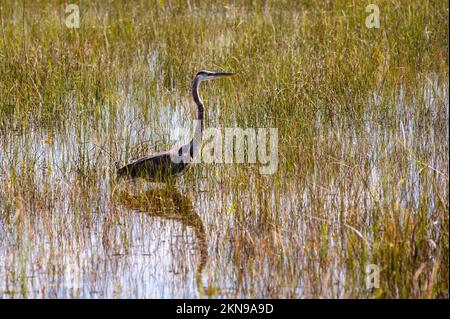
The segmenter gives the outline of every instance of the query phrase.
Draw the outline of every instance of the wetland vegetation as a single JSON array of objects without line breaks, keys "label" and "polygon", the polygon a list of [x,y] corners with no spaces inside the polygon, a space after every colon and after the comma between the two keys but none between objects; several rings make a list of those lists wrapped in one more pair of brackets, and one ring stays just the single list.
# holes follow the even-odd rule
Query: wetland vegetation
[{"label": "wetland vegetation", "polygon": [[[74,1],[80,9],[80,28],[66,27],[65,1],[0,0],[0,298],[190,298],[194,297],[325,298],[449,298],[449,194],[448,2],[440,0],[373,0],[380,8],[380,28],[366,28],[366,2],[353,0],[321,1],[230,0]],[[205,105],[205,127],[278,128],[278,166],[275,174],[260,174],[259,164],[196,164],[170,187],[155,189],[143,181],[123,182],[115,178],[115,168],[143,155],[168,149],[174,142],[170,134],[178,129],[192,129],[197,110],[189,92],[193,76],[200,70],[239,72],[235,79],[202,84],[202,94]],[[379,288],[366,287],[368,265],[379,266]]]}]

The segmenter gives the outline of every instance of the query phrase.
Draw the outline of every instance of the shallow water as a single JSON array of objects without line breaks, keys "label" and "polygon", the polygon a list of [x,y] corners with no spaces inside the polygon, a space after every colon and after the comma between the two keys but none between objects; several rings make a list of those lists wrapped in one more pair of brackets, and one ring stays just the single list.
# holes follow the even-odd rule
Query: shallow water
[{"label": "shallow water", "polygon": [[[350,226],[354,211],[368,212],[373,203],[390,200],[395,194],[388,193],[382,186],[395,174],[404,174],[397,187],[400,207],[418,209],[420,194],[428,193],[430,210],[435,212],[434,189],[419,177],[422,166],[412,158],[426,154],[427,164],[436,171],[435,184],[448,190],[448,86],[431,79],[413,103],[426,103],[427,116],[423,118],[409,102],[404,101],[400,89],[394,103],[398,116],[396,122],[386,126],[380,113],[368,114],[362,127],[338,125],[323,130],[315,146],[317,155],[336,164],[334,175],[318,166],[306,169],[306,175],[288,175],[284,170],[281,153],[278,180],[268,176],[263,184],[255,177],[256,171],[243,165],[237,167],[201,165],[193,170],[193,176],[182,176],[174,189],[157,193],[150,185],[124,182],[117,184],[114,178],[114,163],[124,163],[149,152],[164,150],[171,142],[169,133],[180,127],[188,128],[195,113],[192,103],[180,98],[174,103],[156,100],[149,107],[147,115],[124,89],[121,106],[106,106],[99,119],[82,119],[52,131],[33,129],[22,133],[4,132],[0,138],[0,211],[4,212],[0,217],[0,298],[34,297],[79,298],[121,297],[125,298],[258,297],[347,297],[345,285],[354,285],[354,294],[364,297],[365,291],[358,292],[359,279],[348,279],[346,262],[341,261],[338,252],[345,248],[347,235],[362,231]],[[326,225],[328,235],[328,250],[335,253],[327,256],[327,268],[322,266],[320,252],[316,250],[316,237]],[[240,172],[249,176],[246,185],[236,185],[226,179]],[[219,125],[220,104],[208,112],[209,125]],[[411,151],[406,159],[396,163],[395,154]],[[375,95],[367,100],[377,108],[377,99]],[[362,236],[370,248],[372,239]],[[390,171],[397,164],[398,172]]]}]

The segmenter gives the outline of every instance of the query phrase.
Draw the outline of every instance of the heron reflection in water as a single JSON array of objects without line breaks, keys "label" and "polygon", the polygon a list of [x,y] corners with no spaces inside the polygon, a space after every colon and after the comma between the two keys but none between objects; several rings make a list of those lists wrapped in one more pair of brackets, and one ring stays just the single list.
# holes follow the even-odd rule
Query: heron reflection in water
[{"label": "heron reflection in water", "polygon": [[178,221],[184,226],[191,227],[195,234],[199,250],[200,260],[196,268],[196,280],[197,286],[201,295],[205,293],[202,281],[202,273],[207,261],[208,257],[206,235],[204,225],[199,215],[195,213],[192,203],[188,197],[181,194],[173,187],[165,187],[167,188],[148,189],[141,192],[133,192],[128,189],[120,190],[117,197],[120,204],[130,210],[142,212],[150,216],[165,219]]}]

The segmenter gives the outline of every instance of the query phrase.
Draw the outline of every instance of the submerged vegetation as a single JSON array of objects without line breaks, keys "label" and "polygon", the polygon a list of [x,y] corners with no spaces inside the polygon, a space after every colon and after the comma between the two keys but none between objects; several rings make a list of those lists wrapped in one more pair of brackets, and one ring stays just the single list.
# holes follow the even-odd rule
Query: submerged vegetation
[{"label": "submerged vegetation", "polygon": [[[359,1],[194,1],[75,1],[80,8],[81,28],[71,29],[65,26],[65,4],[59,1],[0,1],[0,298],[37,297],[208,297],[449,298],[449,188],[448,5],[445,1],[378,0],[381,21],[379,29],[366,28],[366,3]],[[144,182],[125,184],[115,179],[114,167],[155,151],[165,150],[174,143],[169,133],[180,127],[191,127],[196,110],[190,94],[191,78],[201,69],[240,72],[235,79],[202,86],[207,127],[270,127],[278,129],[278,169],[274,175],[260,175],[257,164],[197,164],[177,181],[176,188],[152,192]],[[368,265],[379,266],[379,288],[366,287]]]}]

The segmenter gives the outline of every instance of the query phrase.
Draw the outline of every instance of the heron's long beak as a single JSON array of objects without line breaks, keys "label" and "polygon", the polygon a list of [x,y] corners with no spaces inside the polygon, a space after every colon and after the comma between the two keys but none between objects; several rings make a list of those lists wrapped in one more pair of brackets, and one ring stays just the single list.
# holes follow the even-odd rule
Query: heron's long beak
[{"label": "heron's long beak", "polygon": [[223,77],[227,77],[239,75],[237,73],[225,72],[217,72],[212,75],[212,78]]}]

